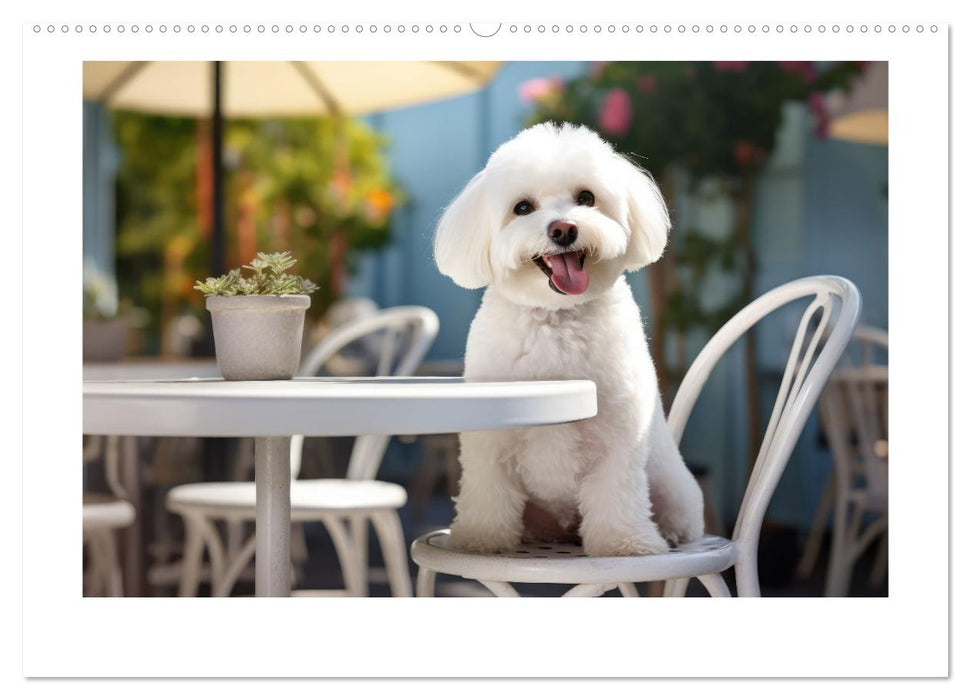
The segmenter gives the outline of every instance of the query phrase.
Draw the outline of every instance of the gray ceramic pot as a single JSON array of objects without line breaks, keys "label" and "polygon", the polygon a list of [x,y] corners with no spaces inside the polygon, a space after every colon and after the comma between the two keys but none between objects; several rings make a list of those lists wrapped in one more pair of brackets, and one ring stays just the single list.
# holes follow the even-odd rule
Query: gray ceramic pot
[{"label": "gray ceramic pot", "polygon": [[266,380],[289,379],[295,375],[299,365],[305,313],[310,304],[309,295],[243,295],[237,296],[211,296],[206,298],[206,306],[212,316],[217,361],[220,372],[225,380]]}]

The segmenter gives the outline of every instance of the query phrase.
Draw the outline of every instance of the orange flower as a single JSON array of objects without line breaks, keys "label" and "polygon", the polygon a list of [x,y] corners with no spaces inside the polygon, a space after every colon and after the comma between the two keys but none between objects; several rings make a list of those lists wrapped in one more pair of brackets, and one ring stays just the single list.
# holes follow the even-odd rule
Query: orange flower
[{"label": "orange flower", "polygon": [[370,190],[366,196],[366,206],[375,219],[384,219],[390,213],[394,206],[395,202],[392,194],[386,190],[378,188]]}]

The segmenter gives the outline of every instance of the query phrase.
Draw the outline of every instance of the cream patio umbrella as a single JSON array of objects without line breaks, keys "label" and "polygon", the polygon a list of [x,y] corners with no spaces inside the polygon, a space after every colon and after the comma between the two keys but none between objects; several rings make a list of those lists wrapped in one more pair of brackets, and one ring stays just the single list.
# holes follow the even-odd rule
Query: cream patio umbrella
[{"label": "cream patio umbrella", "polygon": [[855,79],[848,93],[835,93],[830,101],[831,119],[829,134],[830,138],[880,145],[888,144],[889,131],[888,90],[888,61],[875,61],[867,64],[862,74]]},{"label": "cream patio umbrella", "polygon": [[222,274],[225,242],[222,164],[222,127],[224,118],[272,118],[323,115],[358,115],[408,106],[479,90],[489,82],[503,62],[392,61],[386,62],[260,62],[256,61],[198,62],[157,61],[153,62],[84,62],[83,67],[83,96],[87,100],[103,103],[110,108],[213,120],[213,273]]}]

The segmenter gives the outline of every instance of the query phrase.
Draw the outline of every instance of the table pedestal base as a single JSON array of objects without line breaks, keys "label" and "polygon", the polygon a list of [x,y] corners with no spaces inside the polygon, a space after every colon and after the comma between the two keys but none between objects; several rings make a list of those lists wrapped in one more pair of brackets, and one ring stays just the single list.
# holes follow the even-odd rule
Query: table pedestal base
[{"label": "table pedestal base", "polygon": [[256,524],[256,596],[289,597],[291,588],[290,525],[291,506],[290,501],[290,437],[256,437],[255,442]]}]

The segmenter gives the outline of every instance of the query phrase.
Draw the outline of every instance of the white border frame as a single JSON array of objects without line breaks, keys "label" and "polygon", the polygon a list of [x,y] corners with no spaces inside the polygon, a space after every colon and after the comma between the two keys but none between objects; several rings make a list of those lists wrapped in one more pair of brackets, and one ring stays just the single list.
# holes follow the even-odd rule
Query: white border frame
[{"label": "white border frame", "polygon": [[[897,469],[891,484],[890,597],[886,599],[638,600],[452,600],[304,599],[275,600],[83,599],[80,595],[80,470],[76,468],[80,427],[80,363],[63,360],[80,357],[80,313],[53,318],[24,309],[24,446],[44,444],[44,451],[25,449],[23,465],[23,671],[26,676],[328,676],[357,677],[462,676],[546,677],[715,676],[940,676],[948,674],[948,296],[948,28],[936,23],[937,32],[866,32],[827,31],[763,32],[712,32],[677,31],[648,34],[588,32],[571,43],[548,31],[475,39],[469,32],[395,35],[287,33],[251,35],[209,32],[79,34],[69,33],[24,30],[23,45],[23,252],[26,271],[38,270],[81,290],[81,60],[242,59],[384,60],[401,58],[555,60],[691,59],[890,60],[891,138],[889,192],[891,371],[895,379],[890,416]],[[70,309],[61,290],[31,289],[30,309]]]}]

